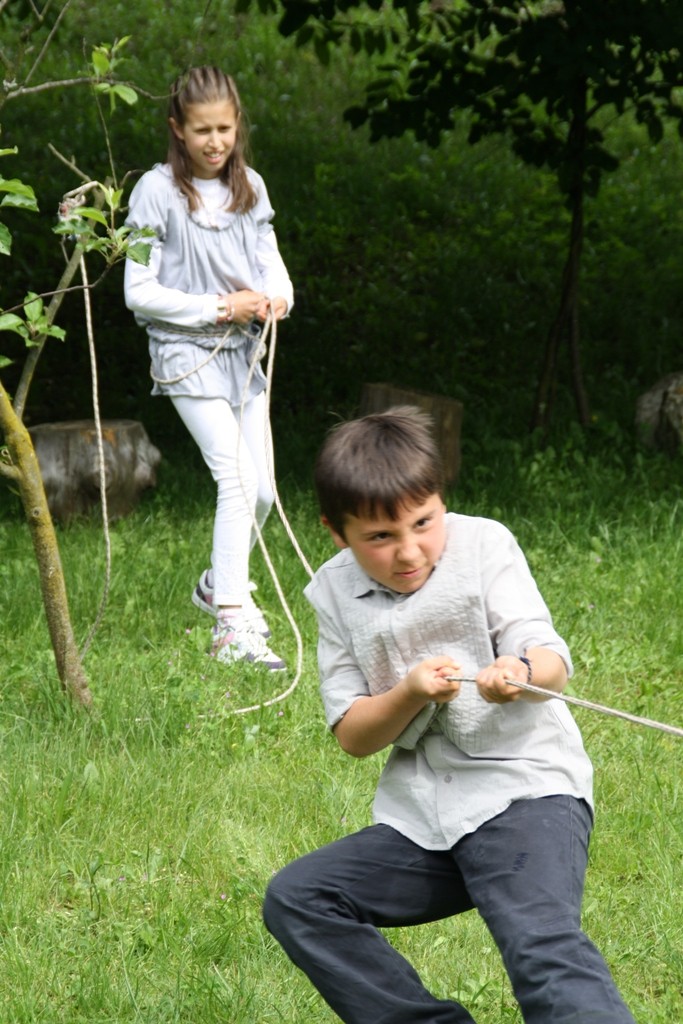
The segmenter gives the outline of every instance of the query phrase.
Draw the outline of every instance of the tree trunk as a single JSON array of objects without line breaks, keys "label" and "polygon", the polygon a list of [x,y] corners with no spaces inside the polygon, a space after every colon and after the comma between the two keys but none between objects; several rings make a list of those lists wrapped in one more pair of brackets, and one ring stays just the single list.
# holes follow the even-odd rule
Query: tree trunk
[{"label": "tree trunk", "polygon": [[[97,426],[94,420],[79,420],[34,425],[28,429],[38,460],[48,505],[53,519],[64,522],[90,511],[101,502],[100,472],[100,450]],[[151,443],[142,423],[134,420],[122,419],[101,421],[101,451],[104,470],[107,519],[112,521],[130,513],[137,503],[142,492],[156,484],[156,470],[161,458],[159,450]]]},{"label": "tree trunk", "polygon": [[1,474],[13,480],[18,487],[26,516],[38,565],[42,595],[59,677],[65,690],[82,705],[90,706],[92,699],[71,624],[65,582],[56,535],[49,509],[34,448],[27,430],[14,411],[4,387],[0,383],[0,422],[11,459],[11,465],[0,465]]},{"label": "tree trunk", "polygon": [[581,364],[580,351],[579,307],[578,296],[578,284],[577,293],[571,317],[569,338],[572,372],[572,378],[574,393],[579,421],[583,428],[587,428],[590,423],[590,411],[588,398],[584,384]]},{"label": "tree trunk", "polygon": [[576,168],[574,185],[569,192],[571,215],[569,250],[563,271],[559,309],[547,336],[543,363],[538,385],[531,427],[546,430],[550,424],[558,376],[559,353],[563,340],[567,340],[571,360],[572,382],[579,420],[584,428],[590,422],[590,415],[581,366],[579,316],[579,286],[584,227],[583,214],[584,190],[583,172],[587,118],[584,93],[583,107],[575,114],[570,127],[568,148],[575,153]]},{"label": "tree trunk", "polygon": [[[37,339],[28,352],[13,403],[0,381],[0,426],[11,461],[0,459],[0,475],[13,482],[18,488],[29,528],[38,567],[44,607],[59,678],[64,690],[81,705],[91,706],[92,697],[71,623],[66,587],[57,539],[43,484],[37,457],[30,435],[23,422],[23,413],[37,363],[47,339],[46,335]],[[83,251],[77,245],[68,260],[46,313],[48,321],[52,324],[83,258]],[[99,189],[93,205],[100,210],[105,198]]]},{"label": "tree trunk", "polygon": [[450,486],[456,482],[460,471],[461,455],[460,441],[463,412],[463,404],[457,400],[447,396],[441,396],[412,389],[401,388],[387,383],[364,383],[362,390],[360,408],[361,415],[385,411],[393,406],[409,405],[417,407],[431,416],[434,426],[434,436],[442,459],[445,483]]}]

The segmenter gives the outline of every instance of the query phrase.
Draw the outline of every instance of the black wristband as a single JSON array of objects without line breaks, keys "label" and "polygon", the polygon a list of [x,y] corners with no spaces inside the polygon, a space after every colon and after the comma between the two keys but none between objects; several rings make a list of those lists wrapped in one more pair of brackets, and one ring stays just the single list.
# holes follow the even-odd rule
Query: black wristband
[{"label": "black wristband", "polygon": [[530,684],[532,680],[532,666],[530,660],[524,656],[520,656],[519,659],[521,661],[526,665],[527,669],[527,678],[526,683]]}]

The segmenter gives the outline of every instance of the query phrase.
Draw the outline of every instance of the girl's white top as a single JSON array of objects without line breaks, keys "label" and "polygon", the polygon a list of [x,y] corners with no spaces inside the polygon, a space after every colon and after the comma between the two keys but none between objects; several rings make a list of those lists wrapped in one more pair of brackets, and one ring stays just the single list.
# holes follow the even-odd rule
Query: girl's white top
[{"label": "girl's white top", "polygon": [[[258,197],[255,206],[246,213],[233,213],[226,209],[230,199],[229,190],[219,179],[192,181],[202,197],[202,204],[197,211],[190,211],[188,201],[175,182],[169,165],[157,165],[143,175],[131,193],[127,224],[136,228],[151,228],[155,234],[148,266],[126,260],[124,284],[125,303],[149,335],[153,377],[162,380],[175,379],[203,362],[225,334],[229,325],[217,324],[217,295],[248,289],[262,292],[270,298],[284,297],[290,310],[293,304],[293,286],[279,251],[272,221],[274,214],[263,179],[251,167],[246,170]],[[186,394],[213,397],[228,397],[234,405],[241,401],[251,359],[258,350],[258,333],[253,327],[231,333],[220,352],[207,365],[175,385],[154,383],[152,394]],[[258,393],[265,385],[260,367],[251,379],[250,394]]]}]

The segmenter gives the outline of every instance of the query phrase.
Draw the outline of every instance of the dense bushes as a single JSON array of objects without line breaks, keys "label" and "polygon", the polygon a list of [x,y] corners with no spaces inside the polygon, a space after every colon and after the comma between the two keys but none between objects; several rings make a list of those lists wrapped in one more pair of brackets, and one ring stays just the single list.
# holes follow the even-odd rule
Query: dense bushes
[{"label": "dense bushes", "polygon": [[[364,131],[352,132],[342,122],[342,112],[356,97],[365,72],[362,56],[351,62],[338,53],[328,69],[278,35],[273,21],[262,16],[234,17],[228,4],[211,4],[207,23],[183,0],[160,12],[150,5],[75,5],[79,15],[64,23],[46,69],[58,75],[61,55],[130,33],[128,75],[148,93],[134,108],[118,110],[109,129],[118,177],[165,157],[164,90],[179,68],[202,60],[221,63],[236,74],[253,127],[254,165],[265,175],[277,214],[278,238],[298,291],[295,316],[281,328],[272,409],[282,445],[295,448],[318,436],[333,415],[355,410],[363,381],[383,379],[460,398],[466,403],[466,436],[525,436],[545,335],[555,311],[569,223],[551,175],[525,167],[509,153],[504,139],[490,139],[473,148],[464,143],[464,125],[435,152],[407,138],[370,146]],[[647,149],[642,132],[624,121],[614,123],[624,162],[588,208],[582,289],[582,327],[585,370],[596,420],[615,424],[628,437],[637,392],[679,365],[683,307],[678,280],[683,223],[676,192],[682,164],[679,140],[667,139],[656,149]],[[36,185],[42,217],[14,216],[15,250],[1,300],[6,308],[29,287],[39,292],[55,286],[60,258],[57,241],[50,229],[60,195],[74,184],[70,171],[45,152],[49,140],[95,178],[109,173],[96,106],[87,89],[37,95],[5,106],[3,144],[21,147],[13,173]],[[145,339],[122,304],[120,266],[94,292],[104,415],[140,416],[153,434],[171,436],[177,428],[167,404],[150,402]],[[89,414],[89,371],[78,297],[71,297],[64,307],[67,346],[53,345],[46,354],[29,409],[29,419],[66,418]],[[561,368],[556,421],[559,431],[574,417],[566,367]]]}]

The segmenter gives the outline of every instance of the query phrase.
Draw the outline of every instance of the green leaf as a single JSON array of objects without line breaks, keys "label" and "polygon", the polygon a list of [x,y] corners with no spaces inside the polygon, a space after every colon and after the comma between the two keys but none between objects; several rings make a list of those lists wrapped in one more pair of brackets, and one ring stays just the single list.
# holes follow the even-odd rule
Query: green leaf
[{"label": "green leaf", "polygon": [[0,254],[9,256],[11,252],[11,247],[12,241],[11,234],[4,224],[0,223]]},{"label": "green leaf", "polygon": [[4,368],[8,366],[12,365],[13,361],[7,357],[0,355],[0,369]]},{"label": "green leaf", "polygon": [[343,116],[345,121],[346,121],[355,129],[360,127],[368,121],[368,112],[365,108],[358,106],[353,106],[345,110]]},{"label": "green leaf", "polygon": [[293,0],[286,7],[282,18],[278,27],[281,34],[287,36],[294,34],[301,28],[311,15],[312,11],[311,5],[307,3],[297,2]]},{"label": "green leaf", "polygon": [[43,300],[36,293],[28,292],[24,300],[24,310],[27,321],[31,324],[36,324],[43,315],[44,307]]},{"label": "green leaf", "polygon": [[0,314],[0,332],[9,331],[19,334],[26,340],[28,340],[29,334],[25,323],[21,318],[14,314]]},{"label": "green leaf", "polygon": [[0,191],[7,193],[0,203],[0,206],[8,206],[29,209],[36,211],[38,208],[35,194],[32,188],[17,179],[5,179],[0,176]]},{"label": "green leaf", "polygon": [[91,56],[92,64],[96,74],[100,77],[106,76],[110,69],[110,60],[108,55],[103,48],[98,47],[93,50]]},{"label": "green leaf", "polygon": [[321,65],[328,66],[330,62],[330,52],[327,39],[316,36],[314,40],[314,48],[317,58]]},{"label": "green leaf", "polygon": [[112,87],[112,92],[128,105],[134,105],[138,100],[138,93],[132,88],[122,84],[117,84]]},{"label": "green leaf", "polygon": [[137,242],[130,245],[126,251],[126,256],[136,263],[146,266],[148,265],[152,246],[147,243]]},{"label": "green leaf", "polygon": [[77,216],[80,218],[85,218],[101,224],[106,227],[108,226],[108,221],[102,212],[96,208],[88,207],[77,207]]}]

